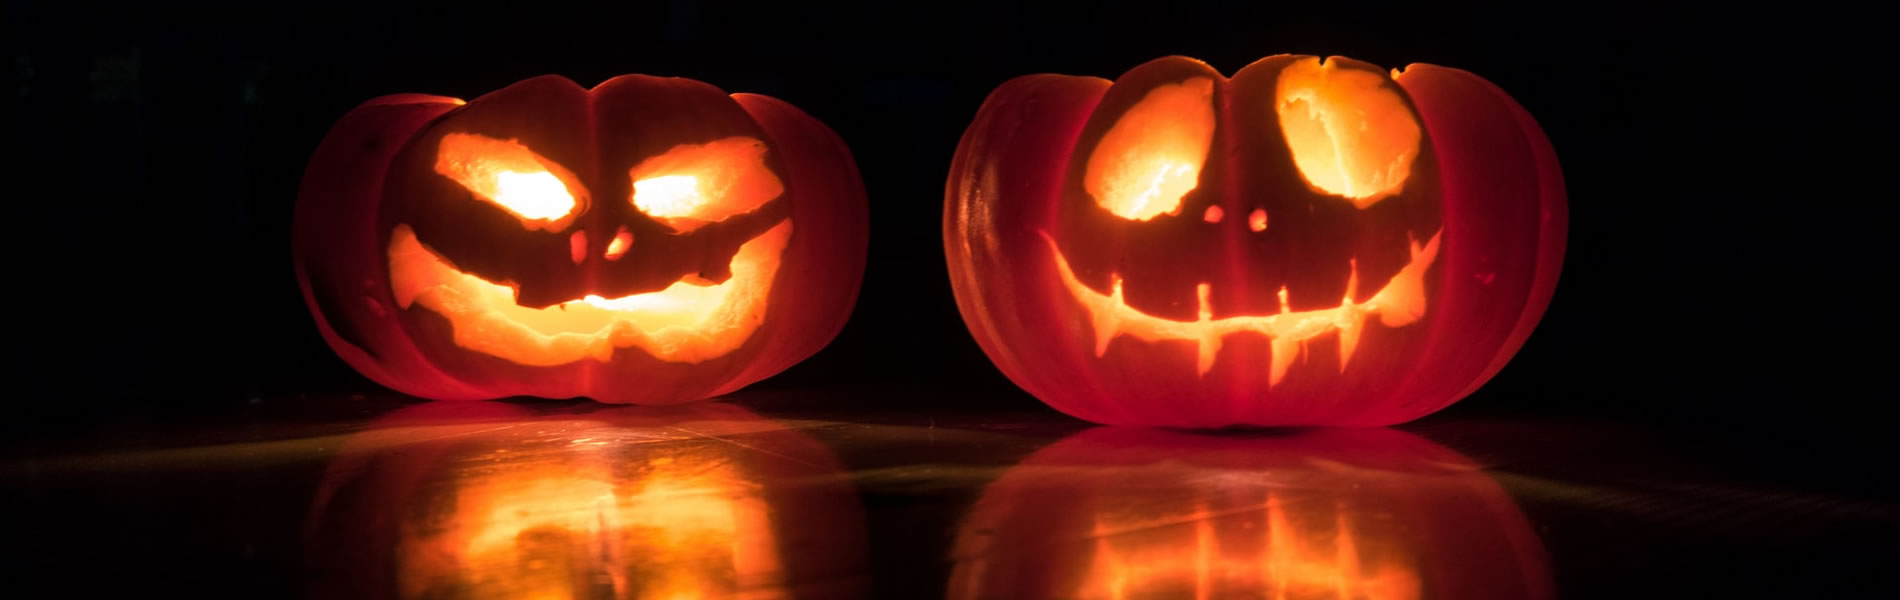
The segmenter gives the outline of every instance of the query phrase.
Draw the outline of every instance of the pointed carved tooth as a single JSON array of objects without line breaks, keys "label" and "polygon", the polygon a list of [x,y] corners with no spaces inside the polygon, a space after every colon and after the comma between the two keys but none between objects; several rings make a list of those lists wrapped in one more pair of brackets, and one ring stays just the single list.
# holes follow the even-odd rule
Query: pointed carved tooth
[{"label": "pointed carved tooth", "polygon": [[1308,342],[1330,331],[1338,332],[1339,350],[1338,368],[1342,373],[1354,357],[1368,320],[1376,315],[1385,327],[1401,327],[1417,321],[1425,313],[1424,276],[1436,259],[1443,231],[1421,244],[1414,238],[1410,244],[1413,261],[1405,266],[1374,295],[1361,304],[1353,300],[1359,286],[1356,260],[1350,260],[1346,293],[1337,307],[1298,312],[1290,308],[1290,290],[1283,284],[1276,293],[1281,309],[1280,314],[1255,316],[1245,315],[1214,319],[1211,307],[1211,283],[1197,284],[1198,313],[1194,321],[1176,321],[1151,316],[1126,306],[1121,276],[1112,277],[1110,294],[1096,292],[1077,281],[1053,239],[1043,234],[1056,256],[1056,265],[1064,281],[1079,302],[1090,311],[1097,357],[1104,356],[1111,341],[1125,334],[1145,341],[1192,340],[1196,343],[1197,373],[1204,377],[1217,358],[1226,335],[1248,330],[1268,336],[1271,347],[1269,387],[1277,386],[1295,361],[1310,360]]},{"label": "pointed carved tooth", "polygon": [[1353,356],[1362,331],[1365,315],[1355,310],[1348,318],[1348,323],[1339,329],[1339,370],[1343,373]]},{"label": "pointed carved tooth", "polygon": [[1271,338],[1271,364],[1269,376],[1269,388],[1277,386],[1296,357],[1300,346],[1300,342],[1289,337],[1283,336]]},{"label": "pointed carved tooth", "polygon": [[1349,259],[1349,278],[1344,300],[1343,304],[1348,305],[1352,305],[1352,299],[1356,294],[1358,279],[1356,265],[1356,259]]},{"label": "pointed carved tooth", "polygon": [[1211,294],[1211,284],[1207,283],[1201,283],[1197,285],[1198,313],[1198,320],[1204,323],[1212,320],[1212,314],[1210,298]]},{"label": "pointed carved tooth", "polygon": [[1093,325],[1096,339],[1095,352],[1098,358],[1104,355],[1110,342],[1119,334],[1119,318],[1116,313],[1115,307],[1121,306],[1123,301],[1122,280],[1119,275],[1115,275],[1112,280],[1112,294],[1103,300],[1101,305],[1096,310],[1092,311],[1094,316]]},{"label": "pointed carved tooth", "polygon": [[1215,331],[1208,331],[1203,333],[1199,343],[1197,362],[1197,375],[1204,376],[1211,368],[1222,345],[1222,334]]},{"label": "pointed carved tooth", "polygon": [[1197,286],[1197,295],[1199,303],[1198,319],[1204,325],[1198,328],[1200,336],[1197,342],[1197,376],[1204,376],[1211,368],[1222,344],[1225,332],[1215,327],[1205,325],[1212,321],[1211,298],[1211,285],[1203,282]]},{"label": "pointed carved tooth", "polygon": [[1358,278],[1355,258],[1349,261],[1350,268],[1347,290],[1342,302],[1342,315],[1337,324],[1339,345],[1338,370],[1343,373],[1356,349],[1364,319],[1363,309],[1352,301],[1356,293]]}]

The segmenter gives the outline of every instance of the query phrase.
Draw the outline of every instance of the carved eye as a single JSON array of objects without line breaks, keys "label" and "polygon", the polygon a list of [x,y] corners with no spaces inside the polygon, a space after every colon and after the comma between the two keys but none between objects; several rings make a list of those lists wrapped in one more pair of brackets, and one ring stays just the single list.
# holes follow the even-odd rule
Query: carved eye
[{"label": "carved eye", "polygon": [[1315,58],[1289,65],[1278,77],[1276,107],[1282,132],[1300,173],[1310,185],[1324,192],[1343,197],[1362,210],[1401,190],[1420,147],[1421,129],[1416,116],[1382,74],[1324,64]]},{"label": "carved eye", "polygon": [[439,145],[435,171],[461,185],[477,197],[494,204],[519,218],[527,228],[554,231],[563,227],[579,205],[567,182],[575,180],[569,171],[513,140],[503,140],[476,134],[452,133],[444,136]]},{"label": "carved eye", "polygon": [[737,215],[749,213],[782,194],[783,184],[763,162],[766,146],[759,140],[747,137],[731,137],[703,144],[683,144],[643,161],[629,171],[634,191],[630,200],[638,210],[660,221],[680,234]]},{"label": "carved eye", "polygon": [[1089,158],[1084,176],[1084,189],[1103,208],[1120,217],[1140,221],[1179,212],[1183,197],[1197,186],[1199,172],[1205,163],[1215,124],[1212,100],[1213,82],[1208,78],[1199,77],[1156,87],[1120,117],[1102,138]]}]

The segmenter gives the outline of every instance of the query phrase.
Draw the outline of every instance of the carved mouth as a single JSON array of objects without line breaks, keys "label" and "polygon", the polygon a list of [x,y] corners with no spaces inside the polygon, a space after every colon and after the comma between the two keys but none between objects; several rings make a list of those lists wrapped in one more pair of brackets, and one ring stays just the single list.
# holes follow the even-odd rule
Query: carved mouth
[{"label": "carved mouth", "polygon": [[697,363],[722,356],[740,347],[764,320],[768,294],[792,230],[789,218],[740,246],[730,263],[731,278],[717,285],[701,286],[679,281],[660,291],[610,298],[591,296],[539,309],[516,304],[517,289],[506,283],[494,283],[461,271],[419,241],[410,227],[400,224],[394,229],[388,253],[392,290],[399,306],[407,310],[413,303],[444,316],[451,325],[456,346],[529,366],[554,366],[588,358],[607,362],[616,348],[637,347],[667,362]]},{"label": "carved mouth", "polygon": [[1296,357],[1304,354],[1306,342],[1333,330],[1339,332],[1339,368],[1343,371],[1354,353],[1366,318],[1376,314],[1385,327],[1399,327],[1412,324],[1427,311],[1423,276],[1436,259],[1442,228],[1422,246],[1412,240],[1410,262],[1375,295],[1363,302],[1352,302],[1358,285],[1356,264],[1348,280],[1346,293],[1339,306],[1307,311],[1291,311],[1285,286],[1278,291],[1282,312],[1270,315],[1244,315],[1214,319],[1209,301],[1211,284],[1198,284],[1199,318],[1188,322],[1153,316],[1127,305],[1123,299],[1121,275],[1113,274],[1109,293],[1098,292],[1078,280],[1056,242],[1047,232],[1041,232],[1050,247],[1065,287],[1090,315],[1095,335],[1095,354],[1103,357],[1112,339],[1125,334],[1147,342],[1185,340],[1197,343],[1197,375],[1204,376],[1211,368],[1226,336],[1247,331],[1269,337],[1272,352],[1269,388],[1279,383]]}]

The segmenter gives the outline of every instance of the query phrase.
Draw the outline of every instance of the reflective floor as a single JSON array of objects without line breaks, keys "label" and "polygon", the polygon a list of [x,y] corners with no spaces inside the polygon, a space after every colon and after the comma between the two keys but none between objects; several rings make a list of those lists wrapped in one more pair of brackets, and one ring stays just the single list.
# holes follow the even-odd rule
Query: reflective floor
[{"label": "reflective floor", "polygon": [[1893,597],[1900,560],[1900,513],[1888,497],[1790,483],[1729,466],[1722,450],[1660,430],[1618,424],[1431,418],[1402,428],[1209,434],[1092,427],[1047,411],[858,411],[817,409],[807,396],[744,392],[726,401],[662,409],[570,403],[414,403],[395,397],[263,399],[248,413],[156,426],[135,424],[25,443],[3,461],[10,566],[34,597],[405,598],[1355,598]]}]

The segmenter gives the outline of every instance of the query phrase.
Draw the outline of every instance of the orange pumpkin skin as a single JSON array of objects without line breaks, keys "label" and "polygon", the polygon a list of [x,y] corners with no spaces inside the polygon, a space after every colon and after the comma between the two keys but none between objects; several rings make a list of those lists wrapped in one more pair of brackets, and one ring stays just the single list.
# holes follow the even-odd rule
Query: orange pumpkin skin
[{"label": "orange pumpkin skin", "polygon": [[[1193,58],[1167,57],[1134,68],[1114,82],[1086,76],[1030,75],[1008,81],[991,94],[961,139],[946,185],[944,243],[952,285],[964,322],[989,358],[1016,384],[1057,410],[1100,424],[1184,427],[1316,425],[1375,426],[1409,421],[1443,408],[1479,388],[1519,349],[1549,304],[1562,260],[1567,214],[1561,175],[1550,143],[1527,113],[1498,88],[1467,71],[1415,64],[1395,77],[1359,61],[1281,55],[1257,61],[1228,78]],[[1328,183],[1322,155],[1300,144],[1311,131],[1324,131],[1341,180]],[[1299,120],[1302,108],[1353,108]],[[1347,113],[1368,116],[1362,122],[1325,120]],[[1145,163],[1151,153],[1188,158]]]},{"label": "orange pumpkin skin", "polygon": [[1078,434],[1035,453],[988,486],[957,529],[948,598],[1398,598],[1543,599],[1556,597],[1548,558],[1530,524],[1505,491],[1464,456],[1411,434],[1386,428],[1315,429],[1256,437],[1217,437],[1150,429],[1102,428]]},{"label": "orange pumpkin skin", "polygon": [[537,415],[516,405],[483,402],[424,403],[384,415],[348,438],[327,467],[304,522],[303,552],[313,598],[725,597],[856,598],[866,595],[864,517],[848,476],[829,449],[806,434],[733,405],[715,402],[663,407],[609,406],[583,414]]},{"label": "orange pumpkin skin", "polygon": [[[626,75],[587,90],[558,75],[528,79],[466,103],[446,97],[407,94],[377,98],[354,109],[333,127],[308,164],[294,217],[293,254],[298,281],[325,342],[353,368],[378,383],[411,395],[437,399],[483,399],[524,395],[557,398],[584,396],[608,403],[671,404],[722,395],[779,372],[818,351],[838,333],[854,304],[865,264],[868,222],[862,185],[849,151],[826,126],[782,101],[758,95],[733,94],[687,79]],[[569,209],[557,218],[518,211],[521,192],[565,197]],[[650,196],[698,211],[675,220],[639,203]],[[751,260],[754,255],[771,260],[769,267],[741,268]],[[682,181],[651,194],[637,186]]]}]

